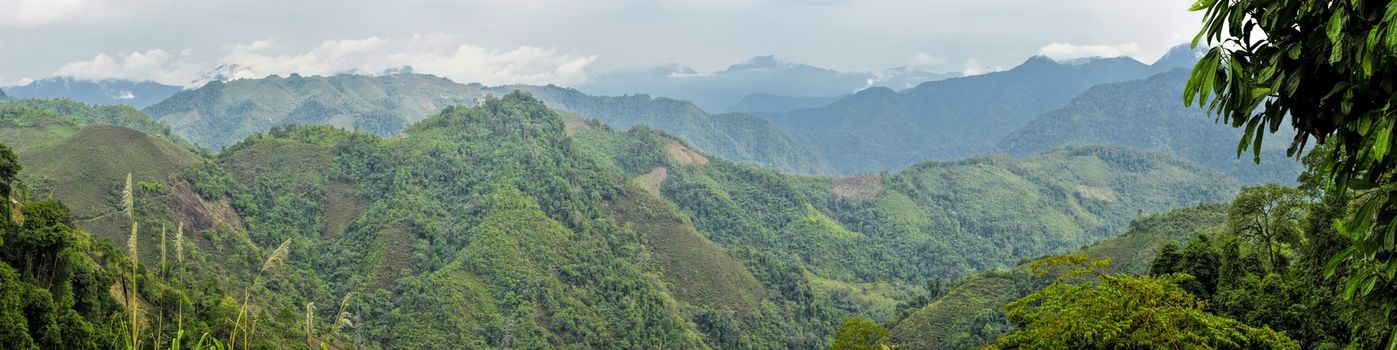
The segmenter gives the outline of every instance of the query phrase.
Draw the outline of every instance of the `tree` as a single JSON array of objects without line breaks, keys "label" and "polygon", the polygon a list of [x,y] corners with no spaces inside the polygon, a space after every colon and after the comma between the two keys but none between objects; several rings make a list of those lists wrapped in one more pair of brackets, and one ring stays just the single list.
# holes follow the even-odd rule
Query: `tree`
[{"label": "tree", "polygon": [[0,227],[8,224],[11,219],[11,198],[13,194],[14,188],[17,184],[18,173],[22,170],[22,166],[18,162],[17,157],[8,145],[0,144]]},{"label": "tree", "polygon": [[[1342,269],[1347,279],[1344,297],[1365,296],[1383,305],[1390,312],[1397,304],[1393,274],[1387,273],[1397,257],[1397,202],[1389,200],[1397,190],[1397,160],[1390,156],[1395,147],[1392,137],[1397,119],[1397,42],[1397,1],[1317,1],[1295,0],[1261,1],[1198,0],[1191,10],[1205,12],[1203,26],[1193,43],[1196,48],[1201,42],[1213,47],[1197,62],[1183,96],[1187,105],[1197,101],[1233,127],[1245,127],[1237,152],[1251,149],[1257,162],[1263,136],[1288,122],[1297,132],[1287,153],[1298,158],[1311,138],[1327,146],[1316,149],[1325,159],[1312,171],[1336,192],[1352,191],[1357,207],[1335,226],[1352,244],[1335,255],[1326,266],[1326,276]],[[1397,336],[1388,343],[1397,348]]]},{"label": "tree", "polygon": [[1229,228],[1240,235],[1260,244],[1266,249],[1266,256],[1273,272],[1278,269],[1275,243],[1293,243],[1298,239],[1306,205],[1302,192],[1297,189],[1271,183],[1243,188],[1229,208],[1227,221]]},{"label": "tree", "polygon": [[1214,315],[1205,311],[1205,303],[1179,287],[1179,283],[1193,278],[1185,274],[1169,274],[1155,277],[1115,275],[1104,272],[1111,260],[1089,261],[1085,255],[1050,256],[1034,262],[1029,267],[1040,276],[1057,275],[1051,285],[1004,306],[1005,315],[1019,328],[1000,337],[991,348],[1131,349],[1136,348],[1203,349],[1299,349],[1298,343],[1266,327],[1252,327],[1232,319]]},{"label": "tree", "polygon": [[837,329],[834,342],[829,350],[883,350],[892,348],[882,342],[890,334],[887,330],[870,319],[863,317],[853,317],[845,320]]}]

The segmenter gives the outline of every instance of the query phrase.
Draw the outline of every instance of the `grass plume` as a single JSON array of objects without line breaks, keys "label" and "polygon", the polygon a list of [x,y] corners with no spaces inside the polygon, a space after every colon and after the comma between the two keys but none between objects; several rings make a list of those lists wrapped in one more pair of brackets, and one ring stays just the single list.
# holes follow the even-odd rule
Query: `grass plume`
[{"label": "grass plume", "polygon": [[[238,314],[238,318],[234,322],[233,328],[229,336],[228,346],[230,349],[235,346],[238,332],[243,329],[243,320],[248,318],[248,312],[252,290],[259,280],[263,273],[281,266],[289,253],[289,247],[292,240],[288,238],[273,251],[264,262],[260,270],[245,289],[244,296],[244,300]],[[256,328],[244,329],[244,348],[248,348],[247,339],[251,330]],[[251,327],[255,327],[256,318],[252,318],[252,323]]]},{"label": "grass plume", "polygon": [[134,199],[133,178],[131,173],[128,173],[125,182],[122,193],[122,207],[129,220],[134,221]]},{"label": "grass plume", "polygon": [[179,264],[183,264],[184,251],[183,236],[183,224],[182,222],[178,224],[174,240],[175,248],[176,260]]}]

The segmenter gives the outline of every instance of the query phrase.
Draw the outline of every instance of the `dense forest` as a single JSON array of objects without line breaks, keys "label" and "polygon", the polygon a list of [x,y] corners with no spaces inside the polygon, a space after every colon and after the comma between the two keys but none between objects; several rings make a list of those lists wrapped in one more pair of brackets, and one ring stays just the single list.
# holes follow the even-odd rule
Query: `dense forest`
[{"label": "dense forest", "polygon": [[[609,347],[824,348],[841,319],[862,314],[887,322],[924,294],[930,280],[952,280],[1021,259],[1091,243],[1124,228],[1134,214],[1226,199],[1238,185],[1213,180],[1220,175],[1162,154],[1106,147],[1065,148],[1026,159],[993,158],[925,164],[896,174],[843,178],[791,176],[705,154],[664,133],[640,126],[623,132],[552,109],[524,93],[512,93],[473,108],[453,107],[411,126],[392,139],[325,126],[278,126],[212,154],[199,151],[141,112],[115,107],[96,107],[63,100],[25,100],[0,106],[4,116],[3,141],[17,149],[23,197],[60,201],[71,220],[69,237],[130,249],[97,253],[124,264],[95,269],[113,282],[130,280],[131,256],[140,257],[136,277],[137,293],[94,296],[112,302],[150,306],[132,322],[116,307],[98,315],[136,325],[138,342],[169,347],[178,335],[259,346],[305,341],[352,347],[418,348],[434,344],[472,344],[485,347]],[[127,344],[133,327],[108,322],[114,329],[97,333],[105,344]],[[1033,232],[1034,241],[994,236],[1005,229]],[[960,179],[944,175],[979,172],[998,175]],[[187,302],[154,302],[163,293]]]},{"label": "dense forest", "polygon": [[[971,56],[964,74],[931,74],[909,66],[868,73],[840,72],[763,56],[706,74],[673,64],[637,73],[618,71],[576,84],[590,91],[654,87],[663,94],[592,95],[556,85],[464,84],[402,66],[371,74],[367,64],[342,74],[231,79],[211,73],[185,88],[151,82],[53,77],[0,91],[0,347],[19,349],[905,349],[1397,349],[1397,168],[1393,96],[1397,96],[1397,2],[1197,1],[1191,9],[1204,19],[1191,47],[1177,46],[1149,65],[1127,56],[1050,59],[1062,49],[1131,51],[1139,48],[1051,44],[1017,67],[979,71]],[[169,52],[154,50],[113,62],[107,55],[59,71],[88,71],[165,59]],[[351,59],[362,50],[335,47],[387,45],[378,38],[322,46],[330,60]],[[581,71],[595,56],[580,58],[540,77]],[[269,41],[223,49],[251,56],[276,45]],[[415,36],[410,47],[445,38]],[[229,63],[215,71],[252,73]],[[458,56],[481,48],[462,45]]]}]

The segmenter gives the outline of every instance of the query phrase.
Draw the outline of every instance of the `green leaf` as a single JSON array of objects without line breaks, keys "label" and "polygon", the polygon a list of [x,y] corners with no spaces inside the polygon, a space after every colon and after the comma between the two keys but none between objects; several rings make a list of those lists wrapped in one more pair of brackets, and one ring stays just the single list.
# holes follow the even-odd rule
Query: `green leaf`
[{"label": "green leaf", "polygon": [[1217,0],[1198,0],[1190,7],[1189,11],[1197,11],[1211,8]]},{"label": "green leaf", "polygon": [[1334,11],[1326,27],[1326,33],[1331,43],[1338,45],[1343,28],[1344,23],[1347,16],[1344,7],[1340,6],[1336,6]]},{"label": "green leaf", "polygon": [[1365,286],[1359,291],[1358,295],[1365,296],[1369,295],[1376,285],[1376,283],[1378,280],[1378,276],[1371,276],[1368,280]]},{"label": "green leaf", "polygon": [[1269,88],[1263,87],[1258,87],[1251,90],[1251,98],[1256,99],[1270,94],[1273,90]]}]

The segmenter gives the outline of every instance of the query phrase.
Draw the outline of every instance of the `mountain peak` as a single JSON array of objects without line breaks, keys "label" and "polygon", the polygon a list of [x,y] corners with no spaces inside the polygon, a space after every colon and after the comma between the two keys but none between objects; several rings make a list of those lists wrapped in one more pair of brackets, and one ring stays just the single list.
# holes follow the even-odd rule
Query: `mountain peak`
[{"label": "mountain peak", "polygon": [[1172,48],[1152,64],[1151,66],[1158,68],[1170,69],[1175,68],[1192,66],[1195,62],[1205,54],[1206,50],[1195,50],[1188,44],[1182,44]]},{"label": "mountain peak", "polygon": [[729,67],[726,71],[736,71],[758,69],[770,69],[779,68],[783,63],[774,55],[765,55],[763,56],[756,56],[742,63],[735,64]]},{"label": "mountain peak", "polygon": [[1032,56],[1019,65],[1013,68],[1015,70],[1056,66],[1060,64],[1059,62],[1045,55],[1040,54]]}]

